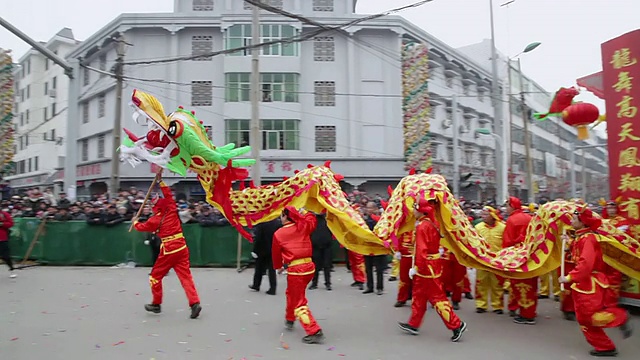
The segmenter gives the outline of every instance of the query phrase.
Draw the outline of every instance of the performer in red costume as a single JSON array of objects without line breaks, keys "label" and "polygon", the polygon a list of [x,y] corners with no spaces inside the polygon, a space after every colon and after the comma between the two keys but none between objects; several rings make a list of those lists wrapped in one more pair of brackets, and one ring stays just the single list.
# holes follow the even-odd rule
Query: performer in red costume
[{"label": "performer in red costume", "polygon": [[283,265],[287,265],[287,280],[285,322],[287,329],[291,330],[297,318],[308,336],[303,337],[302,341],[308,344],[320,343],[325,339],[322,330],[316,321],[307,305],[306,290],[308,285],[313,279],[315,272],[315,266],[312,260],[313,251],[310,236],[315,229],[317,224],[316,216],[310,212],[303,215],[293,207],[287,205],[281,215],[282,227],[275,232],[272,244],[272,257],[274,269],[278,269],[281,274],[284,270]]},{"label": "performer in red costume", "polygon": [[577,238],[573,246],[573,257],[576,261],[576,267],[566,276],[560,277],[559,282],[571,284],[576,312],[576,317],[586,339],[595,349],[589,353],[593,356],[617,356],[617,351],[615,345],[602,329],[606,328],[620,327],[626,340],[632,335],[632,330],[628,322],[628,315],[625,310],[607,302],[609,288],[608,279],[605,272],[607,266],[603,259],[602,251],[598,242],[598,235],[596,231],[602,224],[601,219],[594,217],[592,211],[586,206],[582,206],[577,209],[572,220],[572,226],[576,231]]},{"label": "performer in red costume", "polygon": [[[618,201],[612,200],[607,202],[603,214],[603,218],[608,219],[611,225],[630,236],[633,237],[630,231],[630,222],[625,218],[619,215],[619,210]],[[607,265],[605,272],[608,278],[611,291],[608,300],[610,304],[614,305],[618,303],[621,284],[622,284],[622,273]]]},{"label": "performer in red costume", "polygon": [[399,323],[399,327],[410,334],[417,335],[427,309],[427,302],[431,303],[433,307],[441,318],[447,328],[453,331],[452,341],[458,343],[467,327],[466,323],[461,321],[455,313],[444,292],[440,277],[442,273],[442,263],[440,259],[440,241],[441,237],[435,217],[435,210],[425,199],[419,199],[415,207],[415,216],[418,220],[415,237],[415,266],[409,270],[409,277],[414,280],[412,307],[412,314],[408,323]]},{"label": "performer in red costume", "polygon": [[[534,325],[535,323],[538,295],[538,277],[527,279],[510,279],[510,295],[508,307],[511,316],[515,317],[514,322],[520,324]],[[522,243],[525,239],[527,226],[533,217],[523,212],[521,201],[515,197],[510,197],[506,205],[509,215],[503,235],[503,248],[510,247]],[[519,309],[519,314],[516,313]]]},{"label": "performer in red costume", "polygon": [[403,233],[399,240],[399,251],[394,255],[399,261],[399,276],[400,280],[398,284],[398,288],[397,301],[394,306],[397,307],[403,307],[412,295],[413,280],[409,276],[409,271],[412,267],[412,263],[415,235],[414,231]]},{"label": "performer in red costume", "polygon": [[[197,318],[202,310],[190,269],[189,251],[182,230],[181,221],[179,217],[177,207],[170,188],[160,179],[160,187],[164,198],[156,199],[153,209],[153,215],[144,223],[138,222],[137,218],[133,219],[134,226],[137,231],[155,233],[161,240],[160,253],[151,271],[150,282],[153,298],[152,303],[144,305],[148,312],[161,313],[161,308],[163,293],[162,281],[170,269],[173,269],[181,283],[188,299],[191,310],[191,319]],[[156,175],[161,179],[162,170]]]},{"label": "performer in red costume", "polygon": [[348,259],[350,266],[354,282],[351,285],[351,287],[355,287],[360,290],[364,290],[364,284],[366,280],[365,264],[365,260],[363,255],[348,250]]},{"label": "performer in red costume", "polygon": [[[564,319],[570,321],[576,321],[574,302],[571,289],[566,286],[561,295],[560,310],[562,311]],[[575,238],[575,232],[571,231],[564,235],[562,235],[567,237],[566,242],[566,246],[564,255],[565,259],[565,273],[561,275],[561,266],[557,270],[559,277],[568,275],[575,267],[575,263],[572,257],[572,249]]]}]

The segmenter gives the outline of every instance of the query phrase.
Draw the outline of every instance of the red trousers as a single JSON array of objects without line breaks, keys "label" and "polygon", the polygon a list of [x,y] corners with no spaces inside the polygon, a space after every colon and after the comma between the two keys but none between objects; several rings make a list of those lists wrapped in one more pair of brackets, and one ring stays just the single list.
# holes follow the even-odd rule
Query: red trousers
[{"label": "red trousers", "polygon": [[606,351],[615,349],[615,345],[602,329],[607,328],[618,327],[625,323],[627,319],[627,312],[623,309],[615,306],[611,307],[607,306],[607,298],[611,296],[610,291],[594,284],[595,292],[591,294],[587,294],[577,291],[572,291],[576,312],[576,319],[588,343],[593,346],[596,351]]},{"label": "red trousers", "polygon": [[[574,313],[575,311],[574,302],[572,294],[573,292],[570,288],[570,284],[564,284],[564,291],[561,295],[561,299],[560,310],[565,313]],[[574,263],[565,262],[565,276],[576,267]],[[559,267],[557,271],[558,276],[562,275]]]},{"label": "red trousers", "polygon": [[409,276],[409,271],[412,265],[412,257],[410,256],[403,255],[400,261],[399,268],[399,280],[398,287],[397,302],[406,302],[411,295],[413,284],[413,280]]},{"label": "red trousers", "polygon": [[153,267],[150,276],[150,282],[153,299],[152,304],[160,305],[162,303],[163,291],[162,281],[170,269],[173,268],[184,290],[189,302],[189,306],[200,302],[199,298],[192,276],[190,269],[189,251],[187,247],[175,253],[164,254],[162,250]]},{"label": "red trousers", "polygon": [[366,272],[365,267],[364,256],[360,254],[350,251],[348,251],[348,260],[350,263],[351,271],[355,282],[366,283]]},{"label": "red trousers", "polygon": [[530,319],[534,319],[536,315],[538,296],[538,277],[527,279],[510,279],[509,300],[508,309],[511,311],[519,311],[519,315],[524,318]]},{"label": "red trousers", "polygon": [[288,273],[287,277],[286,304],[285,317],[287,321],[295,321],[297,318],[307,335],[313,335],[321,330],[307,305],[306,290],[308,285],[314,277],[315,271],[296,274]]},{"label": "red trousers", "polygon": [[446,295],[439,278],[426,278],[416,275],[413,280],[412,313],[408,324],[416,329],[420,327],[427,309],[427,302],[431,303],[434,308],[448,329],[453,330],[461,327],[461,322],[455,313]]},{"label": "red trousers", "polygon": [[459,263],[453,254],[450,254],[449,260],[443,260],[443,278],[442,280],[445,290],[451,292],[451,300],[457,303],[461,302],[463,289],[464,291],[464,282],[467,268]]}]

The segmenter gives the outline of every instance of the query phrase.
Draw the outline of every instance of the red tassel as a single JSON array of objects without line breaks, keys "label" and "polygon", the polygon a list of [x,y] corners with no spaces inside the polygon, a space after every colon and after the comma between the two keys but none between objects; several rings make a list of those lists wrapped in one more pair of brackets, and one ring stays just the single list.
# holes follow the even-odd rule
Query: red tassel
[{"label": "red tassel", "polygon": [[251,189],[256,189],[256,188],[255,184],[253,180],[250,180],[250,184],[249,185]]},{"label": "red tassel", "polygon": [[240,181],[239,185],[239,189],[242,190],[246,189],[245,188],[245,183],[244,181]]},{"label": "red tassel", "polygon": [[324,166],[330,169],[331,167],[331,162],[332,162],[331,160],[327,160],[326,162],[325,160]]},{"label": "red tassel", "polygon": [[312,168],[315,166],[313,164],[309,164],[308,163],[307,168]]},{"label": "red tassel", "polygon": [[195,110],[194,112],[192,109],[191,114],[195,116]]},{"label": "red tassel", "polygon": [[289,178],[290,177],[284,176],[283,179],[283,181],[287,181]]},{"label": "red tassel", "polygon": [[393,192],[393,188],[389,185],[387,188],[388,195],[391,196]]},{"label": "red tassel", "polygon": [[412,169],[411,167],[408,173],[410,175],[415,175],[416,173],[416,169],[412,167]]},{"label": "red tassel", "polygon": [[426,171],[427,174],[431,174],[433,170],[432,166],[431,168],[430,166]]},{"label": "red tassel", "polygon": [[294,170],[294,174],[298,174],[300,171],[298,170]]},{"label": "red tassel", "polygon": [[184,107],[182,106],[177,107],[180,109],[184,109]]}]

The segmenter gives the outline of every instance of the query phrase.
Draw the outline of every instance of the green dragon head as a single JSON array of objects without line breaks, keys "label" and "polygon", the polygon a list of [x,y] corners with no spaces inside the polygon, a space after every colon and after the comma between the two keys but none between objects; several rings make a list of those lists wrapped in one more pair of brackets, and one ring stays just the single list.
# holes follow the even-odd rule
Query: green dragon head
[{"label": "green dragon head", "polygon": [[256,162],[252,159],[233,159],[233,158],[250,152],[251,148],[247,146],[235,149],[235,144],[228,144],[222,147],[217,147],[208,139],[207,134],[202,122],[197,119],[194,112],[189,112],[180,107],[173,113],[166,115],[162,105],[154,96],[135,89],[132,95],[133,119],[137,124],[146,125],[140,121],[145,121],[148,130],[145,136],[139,137],[127,129],[123,129],[126,135],[120,148],[121,159],[129,162],[132,166],[136,166],[144,160],[170,170],[185,177],[188,168],[195,166],[201,168],[211,164],[226,166],[231,162],[232,167],[239,167],[250,166]]}]

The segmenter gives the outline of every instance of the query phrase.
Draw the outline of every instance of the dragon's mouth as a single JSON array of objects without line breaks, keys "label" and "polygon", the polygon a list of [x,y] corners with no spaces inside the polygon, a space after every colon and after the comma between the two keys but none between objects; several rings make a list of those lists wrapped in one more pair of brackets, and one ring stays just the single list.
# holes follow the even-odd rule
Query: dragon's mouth
[{"label": "dragon's mouth", "polygon": [[160,166],[166,166],[172,157],[178,155],[180,151],[178,144],[168,133],[162,125],[133,103],[130,103],[133,110],[132,118],[138,125],[147,126],[147,134],[142,137],[138,137],[134,134],[126,129],[124,129],[125,133],[134,144],[131,148],[121,147],[122,159],[131,162],[139,163],[141,158]]}]

